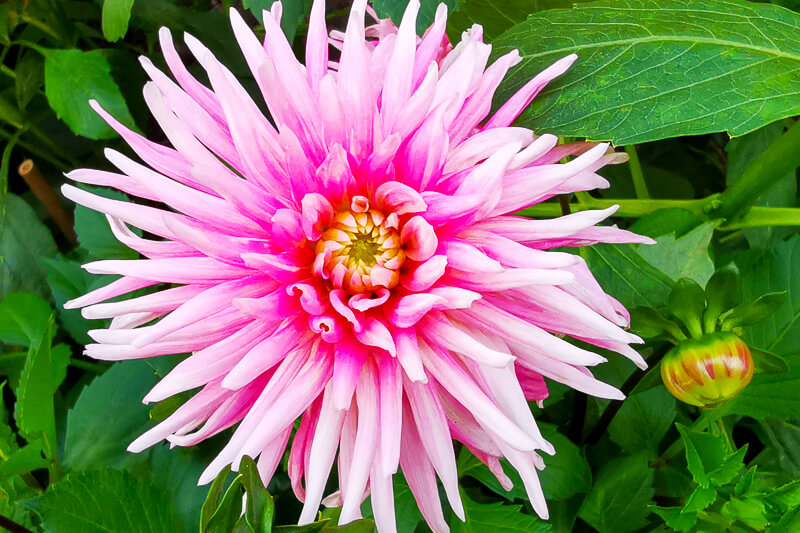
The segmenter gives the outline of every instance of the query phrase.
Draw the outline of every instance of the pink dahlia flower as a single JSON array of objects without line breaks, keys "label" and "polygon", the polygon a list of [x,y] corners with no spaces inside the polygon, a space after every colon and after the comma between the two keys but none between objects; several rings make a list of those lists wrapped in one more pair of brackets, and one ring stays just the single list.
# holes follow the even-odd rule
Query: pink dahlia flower
[{"label": "pink dahlia flower", "polygon": [[[643,367],[645,363],[629,344],[640,340],[622,329],[629,322],[625,309],[601,289],[579,256],[549,249],[603,242],[644,242],[640,237],[610,226],[595,226],[615,210],[585,211],[546,221],[513,216],[513,212],[559,194],[607,186],[595,170],[624,159],[603,144],[557,144],[557,138],[510,125],[544,85],[567,69],[576,56],[565,57],[533,79],[488,118],[493,93],[509,68],[521,60],[516,50],[487,66],[490,48],[475,25],[452,50],[445,36],[445,6],[421,40],[414,31],[419,2],[412,0],[398,29],[385,20],[365,29],[366,0],[355,1],[345,34],[326,35],[323,0],[313,2],[304,66],[295,58],[279,27],[280,3],[264,16],[266,39],[261,44],[235,10],[230,12],[234,31],[271,116],[267,119],[236,79],[199,41],[187,34],[186,43],[209,77],[210,87],[195,79],[181,62],[166,28],[160,31],[161,47],[175,81],[141,58],[149,77],[143,96],[173,147],[158,145],[123,126],[93,102],[93,106],[128,143],[146,166],[108,149],[107,156],[121,173],[79,169],[68,175],[74,181],[113,187],[149,201],[147,205],[107,199],[66,184],[63,193],[78,203],[106,214],[117,238],[145,258],[98,261],[84,266],[91,273],[121,275],[117,281],[70,302],[88,318],[113,318],[108,329],[94,331],[86,353],[97,359],[118,360],[190,353],[146,395],[144,402],[159,401],[183,391],[200,390],[173,414],[137,439],[128,448],[136,453],[164,439],[188,447],[235,425],[231,438],[200,478],[204,484],[246,455],[255,458],[265,483],[271,479],[291,437],[288,471],[297,497],[305,503],[299,523],[314,521],[335,461],[341,488],[324,502],[342,507],[341,524],[359,518],[361,503],[370,493],[377,527],[383,533],[395,531],[392,478],[400,467],[431,529],[447,532],[437,489],[437,476],[456,515],[463,518],[452,439],[460,441],[491,469],[505,488],[512,486],[497,460],[504,456],[519,472],[538,515],[548,517],[536,470],[545,466],[538,452],[556,453],[540,433],[526,400],[540,401],[548,397],[544,376],[600,398],[621,399],[620,391],[595,379],[588,368],[606,360],[563,339],[565,335],[621,353]],[[147,286],[159,291],[113,303],[100,303]],[[342,50],[337,63],[328,60],[329,43]]]}]

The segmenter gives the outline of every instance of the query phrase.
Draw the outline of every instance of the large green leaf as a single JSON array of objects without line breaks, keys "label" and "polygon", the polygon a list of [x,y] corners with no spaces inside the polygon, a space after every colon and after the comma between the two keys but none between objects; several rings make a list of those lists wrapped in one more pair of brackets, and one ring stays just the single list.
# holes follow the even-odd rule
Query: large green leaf
[{"label": "large green leaf", "polygon": [[173,533],[179,529],[179,524],[165,495],[148,482],[136,479],[128,472],[106,469],[73,473],[64,480],[54,484],[38,499],[35,506],[42,519],[45,530],[60,533]]},{"label": "large green leaf", "polygon": [[714,229],[711,224],[706,223],[699,226],[677,239],[673,233],[657,237],[657,244],[649,246],[645,245],[639,246],[638,250],[641,256],[655,267],[663,272],[673,280],[685,277],[693,280],[703,287],[714,273],[714,264],[709,255],[709,246]]},{"label": "large green leaf", "polygon": [[477,23],[483,27],[485,41],[490,42],[515,24],[525,21],[529,14],[548,9],[571,7],[574,2],[570,0],[460,0],[458,9],[448,16],[448,31],[451,41],[457,42],[461,37],[461,33]]},{"label": "large green leaf", "polygon": [[776,6],[746,2],[719,0],[604,0],[566,10],[553,10],[535,14],[494,40],[496,55],[519,47],[524,62],[507,79],[498,97],[500,102],[551,63],[574,52],[580,57],[570,70],[546,88],[518,121],[538,131],[628,144],[679,136],[724,131],[735,136],[745,134],[766,124],[800,112],[800,93],[796,90],[800,76],[800,14]]},{"label": "large green leaf", "polygon": [[649,468],[646,455],[640,455],[617,458],[607,462],[603,465],[595,478],[595,482],[580,510],[578,516],[602,533],[625,533],[635,531],[646,524],[646,518],[649,513],[648,504],[653,494],[653,471]]},{"label": "large green leaf", "polygon": [[635,245],[598,244],[584,249],[587,262],[591,270],[603,288],[627,307],[660,307],[666,304],[673,282],[671,278],[642,257],[639,251],[640,247]]},{"label": "large green leaf", "polygon": [[0,299],[12,292],[23,291],[30,291],[47,296],[46,272],[38,259],[56,254],[57,248],[55,242],[49,230],[37,217],[33,209],[21,198],[13,194],[7,194],[5,203],[0,206],[0,238]]},{"label": "large green leaf", "polygon": [[52,310],[47,303],[36,295],[31,293],[13,293],[0,302],[0,342],[28,346],[39,342],[48,325]]},{"label": "large green leaf", "polygon": [[[420,8],[417,20],[417,31],[421,35],[429,25],[433,22],[436,10],[439,4],[443,3],[448,6],[449,12],[457,8],[459,4],[459,0],[420,0]],[[399,25],[409,0],[373,0],[372,4],[379,17],[384,18],[391,18],[395,24]]]},{"label": "large green leaf", "polygon": [[45,58],[45,93],[50,105],[57,114],[71,129],[74,133],[93,139],[108,139],[116,135],[110,127],[90,108],[89,100],[96,99],[102,107],[119,121],[132,126],[133,120],[120,90],[110,73],[110,65],[100,51],[60,50],[49,50]]},{"label": "large green leaf", "polygon": [[81,393],[74,407],[68,413],[63,463],[76,471],[98,465],[119,466],[128,461],[135,461],[136,457],[126,451],[127,445],[148,427],[148,409],[140,400],[155,382],[155,376],[150,366],[144,360],[115,363],[106,373],[94,379]]}]

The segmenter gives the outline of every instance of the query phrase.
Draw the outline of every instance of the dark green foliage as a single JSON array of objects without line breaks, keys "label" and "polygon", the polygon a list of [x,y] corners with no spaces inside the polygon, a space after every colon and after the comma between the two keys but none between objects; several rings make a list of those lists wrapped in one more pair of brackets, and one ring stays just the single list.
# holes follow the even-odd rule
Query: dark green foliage
[{"label": "dark green foliage", "polygon": [[[543,408],[530,404],[540,429],[557,451],[539,474],[551,517],[537,518],[518,473],[503,459],[500,464],[514,485],[509,492],[465,446],[455,445],[466,523],[445,506],[445,518],[454,533],[717,531],[782,533],[800,530],[800,241],[796,168],[800,77],[800,1],[747,2],[734,0],[448,0],[447,33],[454,46],[471,24],[483,24],[485,40],[494,46],[493,58],[516,47],[524,58],[499,88],[495,108],[544,67],[575,51],[579,57],[573,67],[543,90],[517,122],[538,132],[554,132],[566,143],[584,138],[614,140],[638,160],[600,170],[611,186],[603,191],[554,199],[524,212],[540,219],[572,211],[621,205],[612,223],[654,239],[655,244],[601,244],[578,250],[603,288],[632,311],[632,330],[647,342],[635,346],[651,365],[643,372],[613,353],[592,372],[628,395],[623,402],[592,399],[551,381]],[[122,123],[159,143],[167,142],[144,105],[138,55],[147,55],[162,69],[157,28],[168,26],[191,71],[204,77],[181,43],[184,30],[200,38],[258,100],[258,89],[231,33],[226,9],[233,6],[262,35],[261,9],[270,9],[273,0],[11,0],[0,5],[0,369],[0,514],[36,533],[198,533],[370,533],[375,530],[369,499],[362,506],[363,519],[338,528],[338,509],[324,509],[313,524],[294,526],[298,508],[282,462],[268,493],[251,458],[244,458],[238,472],[225,471],[209,486],[197,487],[197,479],[231,432],[194,447],[172,449],[164,442],[136,455],[125,450],[133,440],[180,407],[195,390],[146,406],[140,399],[177,362],[171,357],[116,363],[90,361],[81,353],[90,329],[105,328],[107,320],[88,321],[63,304],[114,279],[86,274],[80,265],[99,259],[137,259],[139,254],[116,241],[103,214],[63,203],[74,215],[77,245],[59,231],[50,213],[14,171],[23,160],[31,157],[55,192],[67,179],[61,174],[77,167],[113,170],[102,154],[106,146],[131,154],[116,134],[87,104],[93,98]],[[685,336],[725,329],[743,337],[751,349],[757,374],[739,396],[713,409],[701,410],[676,401],[661,384],[659,359]],[[429,530],[400,471],[393,479],[398,533],[425,533]],[[281,27],[301,58],[310,0],[284,0]],[[400,22],[408,0],[373,0],[378,15]],[[421,0],[418,33],[432,21],[439,0]],[[341,30],[346,8],[328,0],[329,22]],[[124,194],[93,186],[92,193],[125,200]]]}]

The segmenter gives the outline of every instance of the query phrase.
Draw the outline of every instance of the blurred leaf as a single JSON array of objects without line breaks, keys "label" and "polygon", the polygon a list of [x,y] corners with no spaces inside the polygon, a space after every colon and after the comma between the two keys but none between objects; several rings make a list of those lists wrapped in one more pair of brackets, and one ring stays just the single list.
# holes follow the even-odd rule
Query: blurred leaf
[{"label": "blurred leaf", "polygon": [[627,533],[637,530],[647,524],[646,518],[650,513],[648,506],[653,494],[653,472],[649,467],[646,454],[614,458],[603,464],[597,474],[592,488],[580,509],[578,516],[602,533]]},{"label": "blurred leaf", "polygon": [[0,205],[0,209],[5,208],[5,217],[0,218],[0,270],[0,298],[6,297],[9,293],[19,291],[32,291],[44,297],[48,294],[45,269],[38,259],[54,255],[58,250],[49,230],[37,217],[34,211],[26,202],[16,195],[8,193],[5,205]]},{"label": "blurred leaf", "polygon": [[628,453],[635,453],[641,451],[646,451],[652,456],[656,456],[658,445],[666,433],[671,427],[676,414],[675,399],[665,388],[660,387],[629,396],[624,402],[608,428],[610,439]]},{"label": "blurred leaf", "polygon": [[89,320],[82,318],[80,309],[64,309],[64,303],[108,283],[114,277],[92,275],[81,268],[80,263],[66,260],[61,257],[54,258],[43,258],[42,261],[47,271],[47,281],[53,293],[61,323],[73,339],[80,344],[88,344],[92,342],[87,334],[89,330],[102,328],[104,323],[99,320]]},{"label": "blurred leaf", "polygon": [[88,102],[92,99],[97,100],[104,109],[122,123],[135,128],[134,123],[124,99],[110,72],[109,63],[98,50],[86,52],[78,50],[49,50],[45,59],[45,93],[50,105],[57,114],[71,129],[75,134],[94,139],[108,139],[117,135],[91,108]]},{"label": "blurred leaf", "polygon": [[48,326],[48,322],[52,313],[50,305],[33,293],[15,293],[7,296],[4,300],[0,301],[0,341],[7,344],[15,344],[28,347],[34,344],[39,343]]},{"label": "blurred leaf", "polygon": [[[417,33],[421,35],[434,21],[435,13],[437,8],[440,3],[446,4],[448,8],[448,12],[452,12],[457,9],[461,0],[420,0],[420,7],[417,22]],[[403,15],[409,0],[373,0],[372,5],[380,18],[391,18],[394,23],[399,26]]]},{"label": "blurred leaf", "polygon": [[9,6],[6,4],[0,4],[0,44],[6,46],[10,45],[10,36],[9,13]]},{"label": "blurred leaf", "polygon": [[[727,185],[732,184],[739,178],[750,163],[755,159],[776,139],[785,131],[782,122],[775,122],[743,136],[731,139],[725,148],[728,155],[727,176]],[[797,182],[794,170],[767,190],[763,194],[753,205],[777,207],[792,207],[796,206]],[[764,228],[748,228],[743,230],[743,234],[752,248],[768,249],[775,243],[786,237],[790,232],[790,228],[780,227],[766,227]]]},{"label": "blurred leaf", "polygon": [[627,307],[660,307],[665,304],[672,286],[672,280],[663,272],[644,259],[640,253],[642,248],[631,245],[598,244],[584,249],[586,260],[591,270],[604,290],[616,298]]},{"label": "blurred leaf", "polygon": [[27,15],[32,18],[44,22],[43,26],[47,28],[45,34],[63,47],[69,47],[74,45],[76,36],[75,25],[73,21],[66,13],[64,8],[66,3],[61,0],[28,0],[24,2],[24,8]]},{"label": "blurred leaf", "polygon": [[657,238],[657,244],[649,246],[643,245],[638,248],[640,255],[656,268],[662,271],[673,280],[677,280],[683,277],[689,278],[702,286],[706,284],[715,271],[713,262],[709,255],[709,246],[714,229],[711,224],[706,223],[699,226],[680,237],[676,238],[674,234],[664,235]]},{"label": "blurred leaf", "polygon": [[[9,423],[8,413],[4,402],[0,402],[0,456],[5,457],[9,456],[19,448],[16,437]],[[1,398],[7,382],[3,381],[0,385],[0,398]]]},{"label": "blurred leaf", "polygon": [[476,503],[462,492],[462,499],[464,506],[466,518],[466,522],[462,522],[458,517],[453,516],[450,523],[452,533],[543,533],[551,531],[551,526],[547,522],[529,514],[523,514],[521,506],[505,505],[501,503],[485,504]]},{"label": "blurred leaf", "polygon": [[75,405],[68,413],[63,463],[76,471],[95,466],[120,466],[127,461],[141,460],[126,451],[127,446],[148,427],[148,408],[141,403],[141,399],[156,381],[153,371],[144,361],[126,361],[115,364],[102,375],[95,378],[81,393]]},{"label": "blurred leaf", "polygon": [[684,323],[693,337],[698,338],[703,335],[702,323],[701,322],[706,303],[704,290],[693,280],[686,278],[679,278],[669,296],[669,312]]},{"label": "blurred leaf", "polygon": [[102,31],[107,41],[114,42],[124,37],[128,29],[128,25],[134,0],[104,0],[102,11]]},{"label": "blurred leaf", "polygon": [[503,83],[497,101],[505,101],[519,87],[556,60],[576,52],[580,58],[567,73],[549,84],[517,122],[540,133],[553,132],[563,135],[613,141],[618,146],[672,137],[722,131],[737,137],[773,121],[799,113],[800,97],[797,93],[797,65],[800,60],[800,15],[778,7],[757,3],[710,0],[700,3],[683,0],[606,0],[571,9],[537,12],[493,41],[495,57],[518,47],[524,61]]},{"label": "blurred leaf", "polygon": [[57,451],[56,426],[54,404],[54,395],[60,384],[56,382],[51,344],[55,329],[54,317],[51,315],[44,330],[39,338],[30,345],[27,358],[20,377],[14,414],[21,435],[29,442],[41,439],[46,457],[55,458]]},{"label": "blurred leaf", "polygon": [[644,217],[638,219],[631,225],[630,230],[636,233],[648,236],[655,239],[663,235],[673,235],[677,238],[681,237],[693,229],[701,225],[703,221],[691,212],[681,208],[664,208],[656,211]]},{"label": "blurred leaf", "polygon": [[[291,43],[294,39],[298,25],[307,19],[311,3],[304,0],[283,0],[282,3],[283,10],[280,25],[288,41]],[[243,4],[244,8],[249,10],[258,20],[263,26],[263,20],[262,15],[263,9],[269,11],[273,2],[270,0],[243,0]]]},{"label": "blurred leaf", "polygon": [[716,327],[717,320],[722,314],[738,305],[741,301],[742,297],[742,286],[741,279],[737,270],[734,265],[729,265],[713,273],[714,274],[709,280],[705,288],[705,295],[707,302],[707,307],[704,316],[704,325],[707,333]]},{"label": "blurred leaf", "polygon": [[179,529],[179,524],[169,503],[162,492],[153,487],[149,482],[137,479],[128,472],[107,469],[72,473],[63,480],[52,485],[35,503],[35,507],[41,517],[45,530],[60,533],[173,533]]},{"label": "blurred leaf", "polygon": [[728,401],[722,408],[722,414],[737,414],[754,418],[760,420],[777,417],[795,417],[800,411],[800,365],[790,365],[790,371],[782,374],[757,374],[738,396]]},{"label": "blurred leaf", "polygon": [[787,473],[790,477],[800,479],[800,425],[794,420],[768,419],[758,423],[764,434],[763,440],[766,447],[754,462],[762,464],[765,455],[772,455],[775,459],[775,466]]},{"label": "blurred leaf", "polygon": [[789,368],[786,362],[781,358],[773,354],[755,349],[751,349],[751,353],[754,365],[755,372],[761,374],[768,373],[776,374],[788,372]]},{"label": "blurred leaf", "polygon": [[785,291],[762,295],[753,302],[744,303],[737,307],[729,314],[725,316],[722,322],[722,328],[728,330],[736,327],[751,326],[756,324],[762,321],[771,315],[786,301],[787,292]]},{"label": "blurred leaf", "polygon": [[[75,230],[81,247],[86,250],[92,259],[139,259],[139,254],[122,243],[115,237],[104,214],[76,204],[75,211]],[[116,200],[128,201],[129,197],[123,193],[109,188],[91,187],[81,187],[100,196]],[[141,234],[141,230],[136,230],[136,234]]]},{"label": "blurred leaf", "polygon": [[21,129],[26,122],[24,114],[19,110],[13,96],[10,93],[14,91],[11,89],[0,94],[0,122],[4,122],[16,129]]},{"label": "blurred leaf", "polygon": [[17,103],[20,109],[24,110],[36,93],[42,86],[44,82],[44,61],[39,53],[32,50],[26,50],[22,55],[16,66],[14,71],[16,76],[15,85]]}]

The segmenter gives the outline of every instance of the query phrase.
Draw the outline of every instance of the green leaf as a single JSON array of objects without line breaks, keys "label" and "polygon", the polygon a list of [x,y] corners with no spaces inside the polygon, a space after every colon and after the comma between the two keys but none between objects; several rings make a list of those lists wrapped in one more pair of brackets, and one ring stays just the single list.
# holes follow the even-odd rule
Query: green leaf
[{"label": "green leaf", "polygon": [[681,424],[675,424],[684,442],[688,469],[697,483],[702,487],[708,487],[711,483],[709,473],[721,467],[727,458],[726,445],[722,436],[715,436],[707,432],[703,432],[691,429]]},{"label": "green leaf", "polygon": [[16,66],[14,71],[16,76],[15,85],[17,103],[20,109],[24,110],[36,93],[42,86],[44,82],[44,73],[43,60],[40,54],[32,50],[26,50],[22,55]]},{"label": "green leaf", "polygon": [[453,516],[450,523],[452,533],[544,533],[552,530],[550,525],[537,517],[521,512],[522,506],[505,505],[501,503],[485,504],[477,503],[470,499],[466,494],[462,493],[462,499],[464,506],[466,518],[466,522],[462,522],[458,517]]},{"label": "green leaf", "polygon": [[671,314],[683,322],[686,326],[688,330],[694,338],[699,338],[703,335],[703,331],[701,322],[706,303],[704,290],[693,280],[686,278],[679,278],[669,296],[669,310]]},{"label": "green leaf", "polygon": [[619,457],[606,462],[597,473],[593,487],[580,509],[578,516],[602,533],[625,533],[634,531],[646,525],[646,518],[650,513],[648,505],[654,492],[653,487],[653,472],[650,468],[645,453],[633,456]]},{"label": "green leaf", "polygon": [[584,249],[588,265],[602,287],[627,307],[660,307],[666,303],[673,281],[663,272],[655,267],[640,255],[641,247],[626,245],[598,244]]},{"label": "green leaf", "polygon": [[684,339],[685,335],[677,324],[671,320],[664,318],[658,310],[648,307],[638,307],[630,310],[631,316],[631,330],[638,335],[646,339],[650,339],[663,335],[670,335],[676,342]]},{"label": "green leaf", "polygon": [[107,41],[114,42],[124,37],[128,29],[128,25],[134,0],[104,0],[102,11],[102,28],[103,34]]},{"label": "green leaf", "polygon": [[38,469],[47,468],[49,461],[43,456],[42,441],[35,441],[14,452],[0,462],[0,479],[8,476],[27,473]]},{"label": "green leaf", "polygon": [[518,121],[538,132],[613,141],[617,145],[635,144],[671,137],[725,131],[734,136],[745,134],[771,122],[800,113],[800,94],[795,90],[800,60],[799,14],[771,5],[720,0],[707,0],[701,3],[688,0],[604,0],[566,10],[553,10],[532,15],[494,41],[496,56],[518,47],[523,58],[521,66],[508,77],[497,99],[504,102],[511,93],[553,62],[574,52],[580,57],[568,73],[549,84]]},{"label": "green leaf", "polygon": [[[557,451],[554,456],[544,455],[545,469],[539,472],[540,481],[547,500],[559,501],[568,499],[576,494],[587,492],[591,486],[591,472],[579,448],[566,437],[558,432],[555,425],[544,423],[538,423],[540,430],[545,438],[553,444]],[[506,474],[513,483],[513,488],[507,492],[488,468],[464,447],[459,454],[457,463],[460,475],[474,478],[496,493],[511,501],[516,499],[527,500],[528,498],[521,478],[514,468],[504,459],[500,460]]]},{"label": "green leaf", "polygon": [[242,474],[242,484],[247,495],[245,510],[245,517],[247,525],[256,533],[270,533],[272,529],[272,525],[274,514],[274,502],[272,497],[264,486],[260,476],[255,462],[249,457],[245,456],[241,462],[240,471]]},{"label": "green leaf", "polygon": [[108,139],[117,135],[91,108],[88,102],[92,99],[97,100],[102,107],[119,121],[134,128],[134,122],[119,88],[110,73],[110,65],[104,56],[97,50],[86,52],[78,50],[49,50],[45,58],[45,93],[51,107],[75,134],[94,139]]},{"label": "green leaf", "polygon": [[725,330],[729,330],[736,327],[751,326],[757,324],[771,315],[786,301],[787,294],[786,290],[761,296],[753,302],[741,304],[723,319],[721,327]]},{"label": "green leaf", "polygon": [[67,416],[67,427],[64,448],[64,464],[76,471],[99,465],[118,466],[138,458],[126,451],[127,446],[148,427],[148,408],[141,403],[141,399],[156,381],[153,371],[145,361],[128,361],[115,364],[102,375],[96,378],[83,390]]},{"label": "green leaf", "polygon": [[231,472],[229,467],[225,467],[217,476],[209,489],[201,509],[200,518],[200,531],[203,532],[207,530],[208,524],[214,513],[221,503],[224,496],[225,485],[228,477]]},{"label": "green leaf", "polygon": [[56,244],[49,230],[37,217],[35,212],[26,202],[16,195],[8,193],[5,204],[0,204],[0,210],[6,209],[4,215],[0,212],[0,299],[12,292],[23,291],[35,292],[42,296],[47,296],[46,272],[38,259],[54,255],[57,251]]},{"label": "green leaf", "polygon": [[76,298],[111,281],[112,276],[101,276],[93,275],[85,271],[78,262],[65,260],[61,257],[55,258],[43,258],[42,262],[47,270],[47,281],[52,291],[59,314],[60,321],[72,338],[80,344],[88,344],[92,342],[87,333],[90,329],[100,329],[104,327],[104,322],[100,320],[89,320],[82,318],[80,309],[64,309],[64,302]]},{"label": "green leaf", "polygon": [[[777,244],[770,252],[751,252],[738,255],[735,260],[741,272],[745,302],[752,301],[764,294],[783,291],[788,291],[789,297],[773,314],[754,326],[744,328],[745,338],[749,346],[773,353],[789,361],[790,366],[794,366],[790,356],[800,353],[800,275],[800,236],[795,235],[791,239]],[[756,376],[752,385],[758,382],[760,377]]]},{"label": "green leaf", "polygon": [[6,4],[2,4],[0,7],[0,44],[6,46],[10,45],[10,33],[9,6]]},{"label": "green leaf", "polygon": [[744,467],[744,459],[748,446],[747,444],[728,457],[722,465],[708,473],[709,480],[716,486],[722,486],[729,483],[738,476]]},{"label": "green leaf", "polygon": [[55,411],[53,397],[60,384],[55,381],[51,343],[55,328],[54,317],[51,315],[40,338],[30,346],[17,391],[17,399],[14,416],[22,436],[29,442],[42,439],[45,455],[50,458],[55,457],[57,450]]},{"label": "green leaf", "polygon": [[480,24],[483,28],[485,42],[490,42],[515,24],[525,21],[529,14],[549,9],[571,7],[575,3],[571,0],[459,0],[459,8],[448,15],[448,34],[452,42],[459,42],[462,33],[474,24]]},{"label": "green leaf", "polygon": [[729,265],[715,272],[708,282],[705,289],[705,294],[707,305],[704,317],[704,326],[707,333],[715,330],[718,317],[738,305],[741,301],[742,297],[742,286],[741,279],[737,270],[734,265]]},{"label": "green leaf", "polygon": [[642,257],[656,268],[660,270],[673,280],[677,280],[684,277],[692,280],[704,287],[716,269],[709,255],[709,246],[714,229],[711,224],[705,223],[692,230],[677,239],[674,234],[664,235],[657,238],[657,244],[649,246],[645,245],[639,247],[638,251]]},{"label": "green leaf", "polygon": [[653,511],[665,521],[666,525],[674,531],[683,532],[688,532],[693,528],[697,520],[697,513],[684,513],[681,507],[653,507]]},{"label": "green leaf", "polygon": [[161,492],[146,481],[136,479],[130,473],[109,469],[72,473],[63,480],[52,485],[36,503],[36,509],[41,517],[45,530],[61,533],[174,533],[180,526],[169,503]]},{"label": "green leaf", "polygon": [[770,522],[766,517],[766,511],[764,503],[760,500],[755,498],[732,498],[722,506],[721,514],[732,519],[741,522],[750,527],[758,531],[763,531]]},{"label": "green leaf", "polygon": [[754,367],[756,373],[785,373],[789,371],[788,365],[785,360],[773,354],[759,350],[751,349],[751,354],[753,359]]},{"label": "green leaf", "polygon": [[671,427],[676,414],[675,398],[661,386],[641,393],[630,395],[624,402],[608,428],[610,439],[628,453],[635,453],[641,451],[646,451],[652,456],[656,456],[658,445],[666,433]]},{"label": "green leaf", "polygon": [[150,455],[150,463],[152,467],[152,473],[149,478],[153,485],[162,490],[167,496],[173,507],[178,518],[184,525],[184,533],[198,533],[198,519],[208,487],[198,486],[197,482],[201,474],[208,464],[208,459],[203,452],[204,446],[187,448],[180,447],[173,449],[166,443],[160,443],[152,448]]},{"label": "green leaf", "polygon": [[52,313],[50,305],[35,294],[29,293],[14,293],[6,297],[0,304],[0,340],[4,343],[22,345],[27,347],[39,342],[46,330]]},{"label": "green leaf", "polygon": [[[118,240],[112,232],[106,215],[76,204],[75,211],[75,231],[82,248],[86,250],[91,258],[98,259],[139,259],[139,253],[129,248]],[[97,195],[115,200],[128,201],[129,197],[123,193],[112,189],[96,187],[82,187]],[[137,229],[136,234],[142,234]]]},{"label": "green leaf", "polygon": [[712,504],[717,499],[717,492],[715,488],[711,487],[697,486],[688,498],[683,508],[683,513],[694,513],[701,512]]},{"label": "green leaf", "polygon": [[[728,185],[737,181],[743,174],[746,168],[776,139],[785,131],[782,122],[775,122],[743,136],[732,139],[725,148],[728,155],[727,162],[727,181]],[[797,183],[794,170],[769,188],[753,205],[775,207],[792,207],[796,206]],[[743,230],[743,234],[752,248],[768,249],[774,244],[790,234],[790,229],[783,227],[766,227],[762,228],[747,228]]]},{"label": "green leaf", "polygon": [[[453,12],[458,8],[460,0],[420,0],[420,7],[417,22],[417,31],[420,35],[433,23],[436,10],[440,3],[446,4],[448,8],[448,12]],[[391,18],[394,23],[399,26],[403,14],[408,3],[408,0],[373,0],[372,4],[376,12],[380,18]]]},{"label": "green leaf", "polygon": [[205,528],[201,530],[201,533],[231,533],[241,514],[242,506],[242,498],[244,491],[242,484],[242,476],[238,475],[231,483],[226,490],[218,505],[212,514]]},{"label": "green leaf", "polygon": [[722,414],[737,414],[763,420],[768,418],[797,416],[800,411],[800,365],[790,365],[790,371],[782,374],[757,374],[738,396],[728,401],[721,409]]}]

